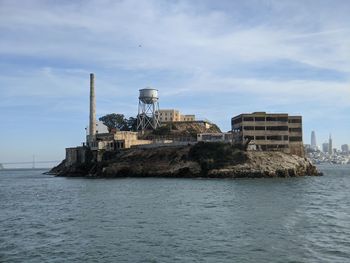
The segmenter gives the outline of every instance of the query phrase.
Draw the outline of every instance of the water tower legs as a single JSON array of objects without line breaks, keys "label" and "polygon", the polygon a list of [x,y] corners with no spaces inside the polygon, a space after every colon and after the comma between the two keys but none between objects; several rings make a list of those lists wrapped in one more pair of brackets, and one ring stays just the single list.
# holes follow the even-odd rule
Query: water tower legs
[{"label": "water tower legs", "polygon": [[158,114],[159,110],[159,105],[158,101],[155,101],[151,103],[146,103],[140,99],[139,100],[138,112],[137,121],[137,129],[143,131],[148,128],[155,129],[159,127],[160,123]]}]

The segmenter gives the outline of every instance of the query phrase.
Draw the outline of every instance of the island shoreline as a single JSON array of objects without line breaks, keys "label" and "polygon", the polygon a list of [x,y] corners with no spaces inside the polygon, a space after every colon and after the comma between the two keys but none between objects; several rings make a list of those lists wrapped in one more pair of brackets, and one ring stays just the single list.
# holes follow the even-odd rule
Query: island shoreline
[{"label": "island shoreline", "polygon": [[322,175],[312,163],[306,158],[275,151],[271,152],[249,151],[245,151],[230,144],[224,143],[199,143],[192,145],[173,147],[160,147],[149,149],[135,148],[127,149],[117,152],[112,156],[109,154],[105,159],[100,162],[95,162],[80,164],[66,165],[64,161],[47,173],[57,176],[68,177],[79,177],[95,179],[102,178],[191,178],[216,179],[265,178],[309,176],[318,176]]}]

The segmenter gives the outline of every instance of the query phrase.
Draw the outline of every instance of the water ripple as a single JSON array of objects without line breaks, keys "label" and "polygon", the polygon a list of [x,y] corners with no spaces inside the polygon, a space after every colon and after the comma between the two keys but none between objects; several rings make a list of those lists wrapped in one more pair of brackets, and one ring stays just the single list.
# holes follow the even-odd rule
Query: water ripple
[{"label": "water ripple", "polygon": [[319,177],[237,180],[205,180],[177,179],[171,180],[151,178],[143,179],[101,180],[68,179],[43,176],[32,171],[0,172],[0,262],[202,262],[346,262],[350,257],[350,200],[349,196],[350,182],[350,169],[324,167],[325,176]]}]

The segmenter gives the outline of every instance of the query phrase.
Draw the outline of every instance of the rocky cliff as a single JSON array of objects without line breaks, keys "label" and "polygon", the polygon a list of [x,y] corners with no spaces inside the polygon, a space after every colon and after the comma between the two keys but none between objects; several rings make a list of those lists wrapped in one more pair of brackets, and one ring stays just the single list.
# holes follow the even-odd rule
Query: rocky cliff
[{"label": "rocky cliff", "polygon": [[217,178],[241,178],[274,177],[309,176],[321,175],[316,168],[309,160],[294,155],[290,155],[279,152],[246,152],[236,146],[222,143],[199,143],[194,145],[167,147],[162,147],[146,149],[126,149],[115,154],[106,156],[105,160],[100,163],[95,163],[65,167],[63,162],[60,167],[53,168],[53,172],[59,176],[113,177],[194,177]]}]

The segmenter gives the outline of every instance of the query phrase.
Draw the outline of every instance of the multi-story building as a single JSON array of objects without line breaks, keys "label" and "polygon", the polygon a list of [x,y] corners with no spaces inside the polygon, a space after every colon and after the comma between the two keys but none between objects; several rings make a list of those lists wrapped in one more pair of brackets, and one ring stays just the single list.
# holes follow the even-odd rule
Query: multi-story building
[{"label": "multi-story building", "polygon": [[195,121],[195,115],[181,115],[180,120],[181,121],[186,121],[184,122],[189,121]]},{"label": "multi-story building", "polygon": [[314,151],[315,150],[317,149],[316,136],[315,131],[312,131],[311,134],[311,147]]},{"label": "multi-story building", "polygon": [[178,111],[180,110],[172,109],[160,109],[157,113],[159,117],[159,119],[161,123],[168,122],[176,122],[185,121],[183,122],[191,121],[195,121],[195,115],[183,115]]},{"label": "multi-story building", "polygon": [[328,153],[329,151],[329,144],[326,142],[322,144],[322,150],[324,153]]},{"label": "multi-story building", "polygon": [[264,112],[255,112],[251,114],[241,114],[232,118],[231,122],[232,130],[236,135],[236,142],[244,142],[247,140],[253,140],[258,150],[265,151],[279,151],[304,156],[304,151],[302,133],[302,116],[290,116],[286,113],[282,113],[272,114]]},{"label": "multi-story building", "polygon": [[332,155],[333,153],[333,149],[332,138],[330,134],[329,136],[328,147],[328,151],[329,155]]},{"label": "multi-story building", "polygon": [[349,145],[347,144],[343,144],[341,147],[342,152],[345,153],[349,153]]},{"label": "multi-story building", "polygon": [[94,160],[98,161],[98,162],[102,160],[102,157],[105,152],[113,152],[122,149],[129,148],[141,145],[150,144],[153,142],[150,140],[144,140],[138,139],[138,133],[129,131],[115,131],[117,132],[105,133],[97,133],[91,136],[89,135],[86,136],[86,145],[85,143],[81,146],[76,147],[66,148],[66,161],[65,165],[69,166],[73,164],[81,164],[86,162],[88,158],[89,152]]}]

